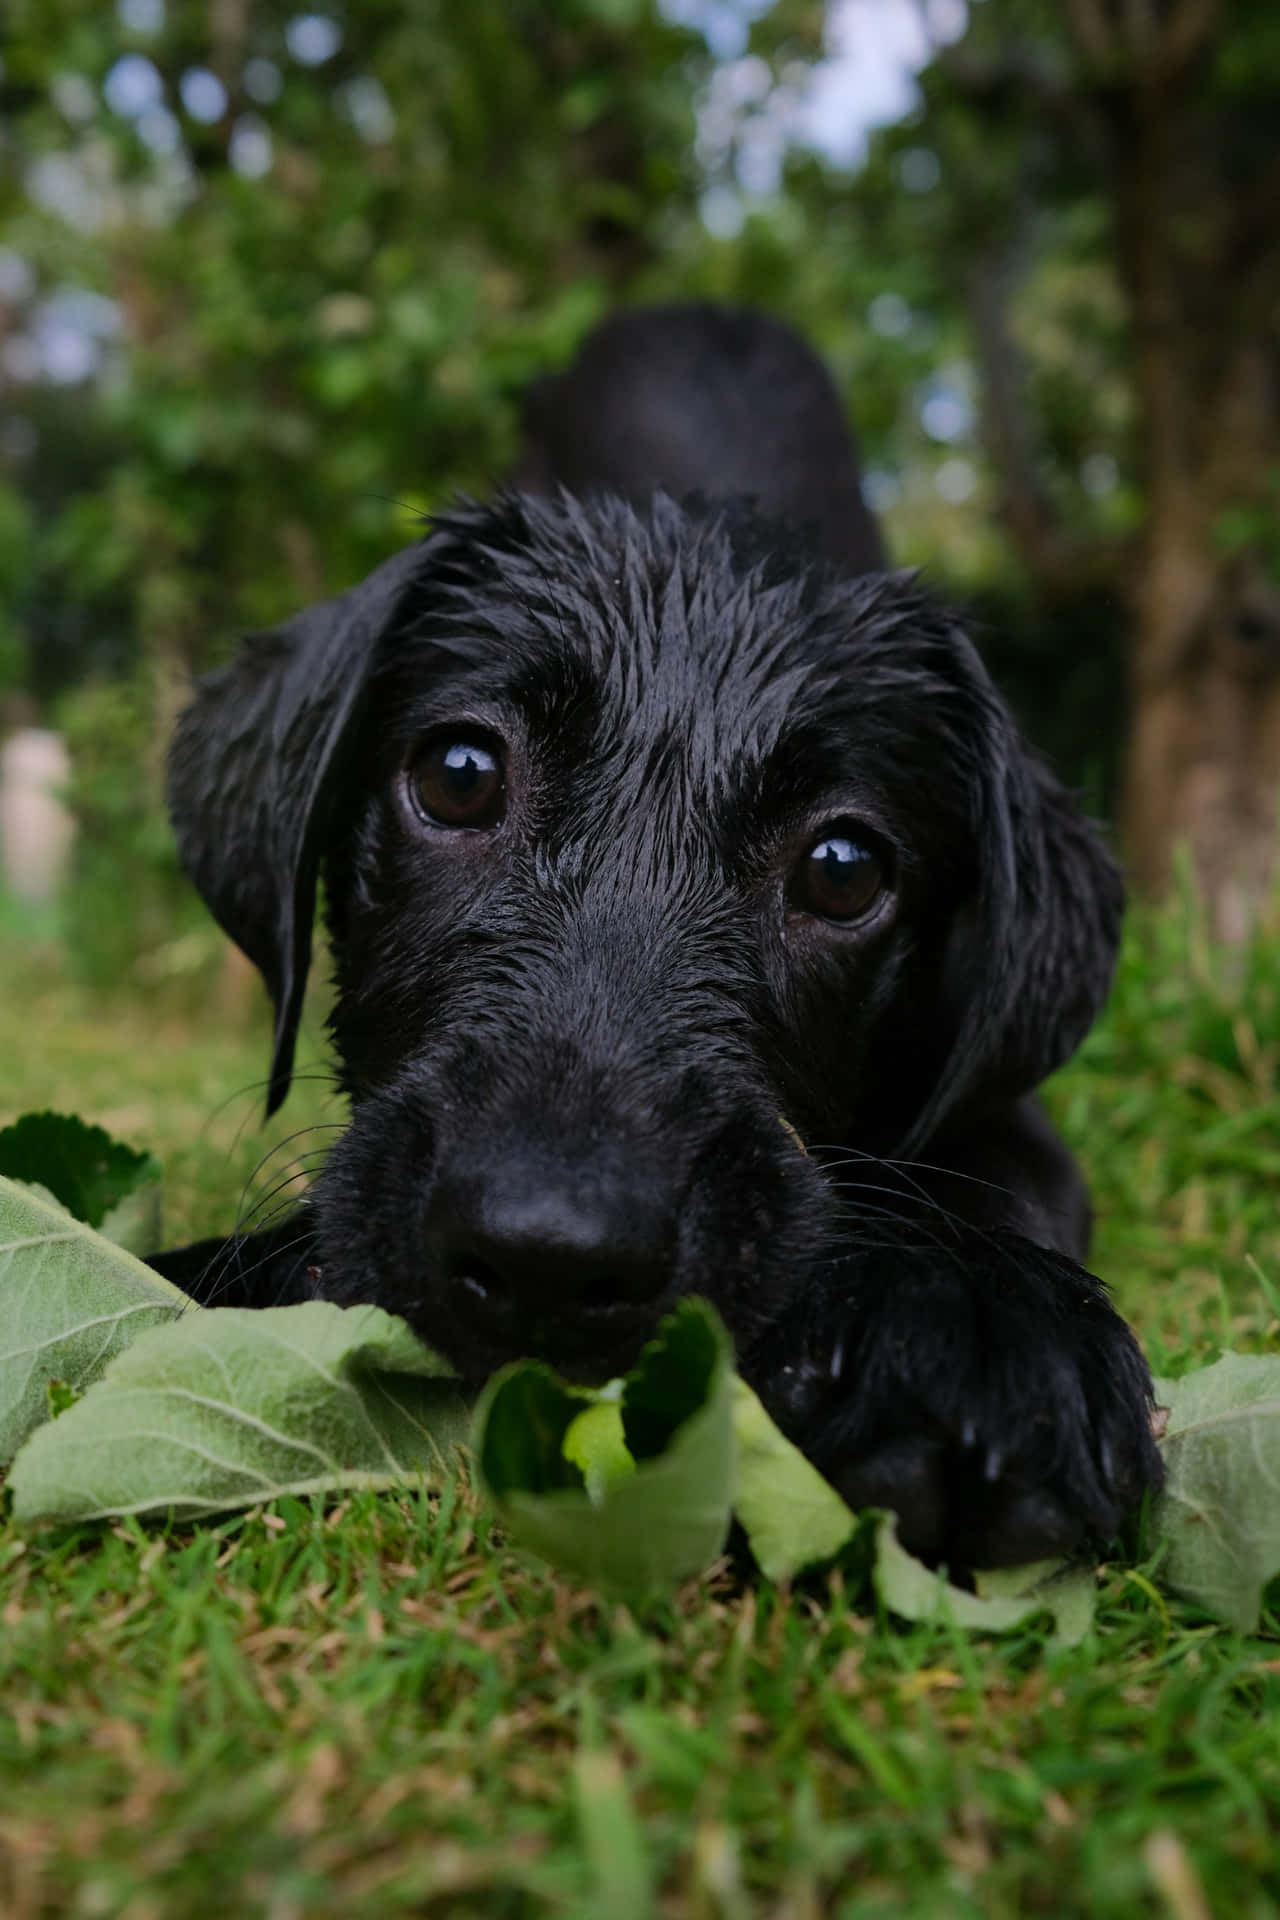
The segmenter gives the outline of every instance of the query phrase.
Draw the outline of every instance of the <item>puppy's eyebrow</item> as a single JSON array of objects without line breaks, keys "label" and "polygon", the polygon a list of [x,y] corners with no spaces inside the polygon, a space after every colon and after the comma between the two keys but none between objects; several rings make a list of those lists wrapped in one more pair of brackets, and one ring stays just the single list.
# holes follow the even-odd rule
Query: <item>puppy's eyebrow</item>
[{"label": "puppy's eyebrow", "polygon": [[585,660],[568,643],[548,648],[542,656],[526,660],[511,680],[511,698],[534,729],[560,738],[567,726],[577,731],[591,725],[600,715],[601,693],[598,681]]},{"label": "puppy's eyebrow", "polygon": [[873,802],[874,775],[868,780],[868,763],[874,768],[873,742],[867,742],[861,751],[847,733],[806,714],[785,725],[769,751],[756,763],[755,782],[760,806],[772,813],[788,813],[822,804],[825,795],[831,794],[834,801],[843,795],[846,806],[850,790],[866,788],[868,804]]}]

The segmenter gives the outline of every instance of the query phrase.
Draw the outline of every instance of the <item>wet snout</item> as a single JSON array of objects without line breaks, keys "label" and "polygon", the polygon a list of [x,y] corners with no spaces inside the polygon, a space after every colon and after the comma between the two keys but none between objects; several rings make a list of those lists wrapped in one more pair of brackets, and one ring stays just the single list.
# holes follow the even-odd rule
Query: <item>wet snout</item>
[{"label": "wet snout", "polygon": [[579,1160],[513,1143],[481,1164],[451,1159],[438,1171],[425,1221],[426,1258],[451,1312],[478,1337],[512,1352],[544,1350],[549,1328],[560,1330],[552,1345],[565,1352],[581,1342],[588,1352],[614,1329],[620,1337],[642,1322],[651,1326],[655,1308],[673,1287],[678,1193],[666,1170],[598,1152]]},{"label": "wet snout", "polygon": [[504,1164],[489,1174],[447,1172],[437,1183],[428,1218],[428,1239],[436,1270],[453,1285],[512,1308],[539,1313],[581,1305],[604,1307],[652,1302],[669,1281],[673,1209],[655,1183],[635,1183],[589,1168],[550,1170],[533,1157]]}]

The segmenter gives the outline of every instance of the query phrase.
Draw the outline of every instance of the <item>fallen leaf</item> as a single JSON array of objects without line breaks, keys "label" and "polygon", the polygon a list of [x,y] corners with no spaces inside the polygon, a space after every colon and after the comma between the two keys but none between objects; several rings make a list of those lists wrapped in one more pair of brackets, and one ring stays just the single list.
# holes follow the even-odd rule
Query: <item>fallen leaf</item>
[{"label": "fallen leaf", "polygon": [[1243,1632],[1256,1630],[1264,1586],[1280,1572],[1280,1358],[1226,1353],[1218,1362],[1175,1381],[1156,1381],[1156,1399],[1170,1410],[1161,1449],[1166,1469],[1165,1488],[1156,1513],[1157,1536],[1166,1546],[1161,1572],[1168,1584]]},{"label": "fallen leaf", "polygon": [[723,1547],[729,1524],[733,1477],[730,1344],[717,1317],[701,1302],[686,1300],[666,1319],[624,1384],[620,1405],[623,1440],[636,1468],[630,1474],[605,1473],[590,1493],[582,1464],[565,1455],[565,1441],[591,1396],[562,1382],[540,1363],[519,1363],[497,1375],[485,1390],[476,1411],[473,1451],[498,1515],[514,1539],[571,1575],[610,1590],[640,1596],[667,1589],[710,1563]]},{"label": "fallen leaf", "polygon": [[46,1111],[26,1114],[0,1132],[0,1177],[43,1187],[78,1219],[137,1254],[153,1250],[159,1225],[160,1167],[155,1158],[113,1139],[105,1130],[74,1116]]},{"label": "fallen leaf", "polygon": [[885,1513],[877,1524],[873,1580],[881,1602],[889,1611],[911,1621],[948,1621],[960,1627],[992,1631],[1009,1630],[1045,1610],[1053,1615],[1055,1624],[1050,1643],[1068,1647],[1082,1641],[1093,1619],[1096,1580],[1092,1566],[1080,1567],[1052,1561],[976,1575],[976,1593],[956,1588],[909,1553],[897,1539],[896,1517]]},{"label": "fallen leaf", "polygon": [[857,1531],[857,1516],[804,1455],[782,1435],[753,1391],[736,1375],[733,1387],[733,1423],[737,1449],[734,1500],[734,1513],[746,1532],[754,1559],[769,1579],[788,1580],[805,1567],[833,1558]]}]

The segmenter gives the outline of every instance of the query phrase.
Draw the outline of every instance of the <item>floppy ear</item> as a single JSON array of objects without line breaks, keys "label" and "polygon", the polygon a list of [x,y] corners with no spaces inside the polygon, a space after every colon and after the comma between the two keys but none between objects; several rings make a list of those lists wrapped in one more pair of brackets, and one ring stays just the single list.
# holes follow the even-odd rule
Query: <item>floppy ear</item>
[{"label": "floppy ear", "polygon": [[357,587],[247,641],[229,665],[204,678],[179,723],[169,761],[169,799],[183,864],[221,926],[261,970],[275,1006],[275,1028],[267,1113],[273,1113],[287,1095],[310,952],[318,869],[327,834],[329,804],[380,640],[423,563],[422,543],[393,556]]},{"label": "floppy ear", "polygon": [[955,1016],[955,1038],[936,1086],[903,1146],[918,1149],[946,1117],[972,1096],[1016,1097],[1029,1091],[1071,1056],[1091,1026],[1109,991],[1120,935],[1125,893],[1118,869],[1097,830],[1058,781],[1020,739],[1007,715],[999,714],[978,788],[976,829],[980,875],[975,897],[953,925],[944,968],[943,996]]}]

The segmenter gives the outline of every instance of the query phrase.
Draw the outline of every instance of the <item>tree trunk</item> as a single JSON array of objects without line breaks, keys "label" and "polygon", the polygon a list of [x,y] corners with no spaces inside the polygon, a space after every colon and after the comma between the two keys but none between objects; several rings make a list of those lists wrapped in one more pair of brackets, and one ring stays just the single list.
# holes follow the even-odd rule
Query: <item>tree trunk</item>
[{"label": "tree trunk", "polygon": [[1120,159],[1126,173],[1117,182],[1117,233],[1136,337],[1136,371],[1147,480],[1148,515],[1137,587],[1130,679],[1131,721],[1121,820],[1123,841],[1137,891],[1157,900],[1168,891],[1182,850],[1219,938],[1242,941],[1273,884],[1280,813],[1280,592],[1269,582],[1265,554],[1255,545],[1224,547],[1217,534],[1224,515],[1261,504],[1278,447],[1275,365],[1269,342],[1252,334],[1220,257],[1218,298],[1207,303],[1171,242],[1167,186],[1181,125],[1174,106],[1143,102]]},{"label": "tree trunk", "polygon": [[[1280,159],[1274,137],[1274,88],[1239,79],[1251,24],[1220,0],[1063,0],[1062,14],[1076,57],[1064,67],[1018,36],[1018,10],[1009,0],[1006,36],[980,34],[942,57],[946,74],[998,151],[1012,113],[1027,113],[1017,159],[1001,195],[981,173],[962,201],[961,244],[969,248],[967,296],[981,378],[983,439],[1001,486],[1000,517],[1043,604],[1068,596],[1087,578],[1114,579],[1131,605],[1130,717],[1119,824],[1137,891],[1156,898],[1168,889],[1184,847],[1219,936],[1240,940],[1274,882],[1280,822],[1280,558],[1274,511],[1280,460]],[[1144,523],[1133,547],[1073,537],[1047,484],[1008,306],[1051,140],[1076,194],[1081,173],[1092,178],[1110,213],[1112,260],[1130,312],[1135,451],[1145,499]],[[971,181],[976,142],[949,154],[950,173]],[[939,111],[931,131],[945,150],[947,117]]]},{"label": "tree trunk", "polygon": [[1219,11],[1211,0],[1177,0],[1127,45],[1119,16],[1101,13],[1093,0],[1075,0],[1074,11],[1108,34],[1108,58],[1098,97],[1108,136],[1116,257],[1133,325],[1139,437],[1148,498],[1130,672],[1131,724],[1120,825],[1137,890],[1157,899],[1168,889],[1183,848],[1219,937],[1241,941],[1273,884],[1280,819],[1280,591],[1270,582],[1262,545],[1221,540],[1225,515],[1260,521],[1271,469],[1280,455],[1275,298],[1277,252],[1269,232],[1259,241],[1226,162],[1229,106],[1205,93]]},{"label": "tree trunk", "polygon": [[1239,559],[1223,562],[1205,533],[1171,553],[1151,551],[1141,600],[1132,679],[1132,712],[1122,820],[1124,843],[1136,889],[1155,899],[1168,891],[1180,849],[1184,849],[1216,935],[1231,942],[1243,939],[1275,879],[1280,786],[1280,594],[1257,563]]}]

